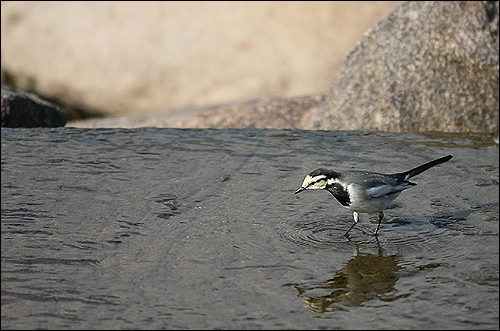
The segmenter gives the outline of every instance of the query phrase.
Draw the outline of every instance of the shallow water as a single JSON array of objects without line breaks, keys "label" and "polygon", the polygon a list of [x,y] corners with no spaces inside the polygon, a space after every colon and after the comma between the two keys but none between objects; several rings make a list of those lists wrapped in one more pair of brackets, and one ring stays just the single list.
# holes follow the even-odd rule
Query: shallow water
[{"label": "shallow water", "polygon": [[[57,129],[2,129],[2,243],[2,329],[50,328],[95,329],[137,328],[144,329],[326,329],[499,329],[499,224],[498,147],[491,137],[478,135],[428,135],[272,130],[89,129],[61,128]],[[451,161],[422,173],[413,180],[419,185],[402,193],[387,212],[378,237],[372,236],[377,219],[361,213],[361,222],[350,232],[350,240],[342,236],[350,225],[352,214],[325,191],[309,191],[293,195],[307,173],[318,167],[373,170],[386,173],[400,172],[447,154],[455,155]]]}]

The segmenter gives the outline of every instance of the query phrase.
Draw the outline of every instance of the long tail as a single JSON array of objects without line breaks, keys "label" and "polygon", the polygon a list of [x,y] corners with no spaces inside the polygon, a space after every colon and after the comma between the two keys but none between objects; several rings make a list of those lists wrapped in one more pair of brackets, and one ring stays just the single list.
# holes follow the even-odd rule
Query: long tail
[{"label": "long tail", "polygon": [[421,173],[430,168],[440,164],[448,161],[454,157],[452,155],[448,155],[424,164],[405,172],[401,173],[395,174],[396,177],[401,178],[406,181],[407,180]]}]

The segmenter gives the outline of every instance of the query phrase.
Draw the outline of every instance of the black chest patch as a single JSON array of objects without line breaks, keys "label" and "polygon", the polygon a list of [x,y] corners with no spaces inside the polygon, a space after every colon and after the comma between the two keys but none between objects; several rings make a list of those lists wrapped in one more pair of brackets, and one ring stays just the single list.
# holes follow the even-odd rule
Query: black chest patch
[{"label": "black chest patch", "polygon": [[344,206],[349,206],[351,202],[350,199],[348,192],[345,190],[343,186],[338,183],[334,183],[334,184],[327,186],[326,189]]}]

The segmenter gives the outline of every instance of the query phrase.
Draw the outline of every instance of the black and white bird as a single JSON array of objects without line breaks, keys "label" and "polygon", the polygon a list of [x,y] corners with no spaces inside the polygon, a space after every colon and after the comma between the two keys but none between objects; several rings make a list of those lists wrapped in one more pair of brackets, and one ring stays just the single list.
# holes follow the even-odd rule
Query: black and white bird
[{"label": "black and white bird", "polygon": [[320,168],[313,171],[306,176],[301,187],[294,193],[296,194],[309,189],[324,189],[328,191],[345,207],[353,211],[354,223],[345,234],[347,237],[349,232],[359,221],[359,213],[379,213],[378,224],[374,235],[377,235],[381,223],[384,217],[383,210],[387,208],[396,197],[404,190],[417,184],[408,181],[408,180],[430,168],[450,160],[454,156],[448,155],[434,160],[402,173],[388,174],[384,174],[366,171],[352,170],[341,172]]}]

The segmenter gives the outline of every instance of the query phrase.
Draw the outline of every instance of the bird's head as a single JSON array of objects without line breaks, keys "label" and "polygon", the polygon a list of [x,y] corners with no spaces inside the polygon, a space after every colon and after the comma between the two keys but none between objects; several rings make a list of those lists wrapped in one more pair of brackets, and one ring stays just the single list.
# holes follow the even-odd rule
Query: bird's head
[{"label": "bird's head", "polygon": [[326,189],[328,185],[329,185],[338,177],[338,173],[327,169],[320,168],[313,171],[306,176],[303,182],[301,187],[295,191],[295,194],[299,193],[307,189]]}]

